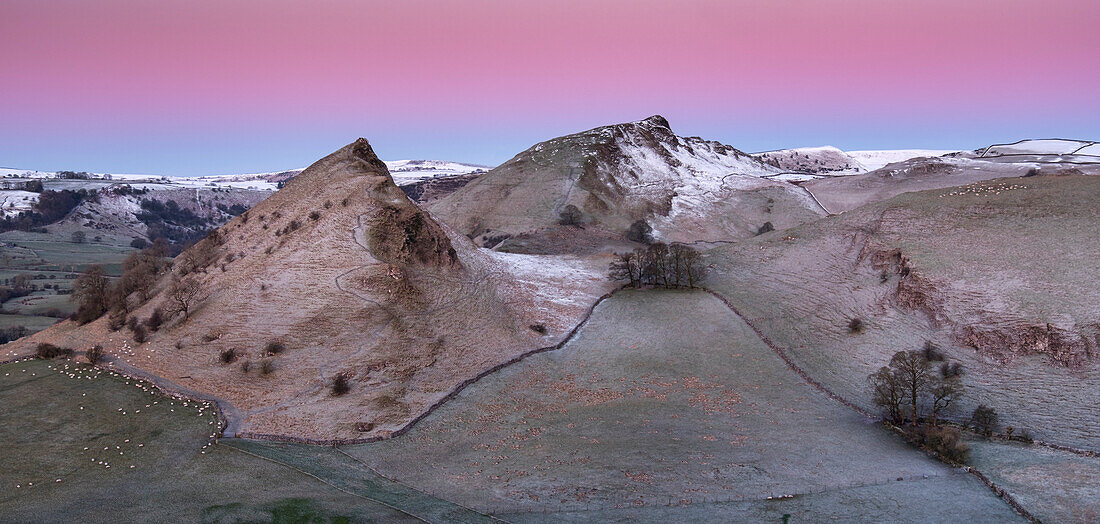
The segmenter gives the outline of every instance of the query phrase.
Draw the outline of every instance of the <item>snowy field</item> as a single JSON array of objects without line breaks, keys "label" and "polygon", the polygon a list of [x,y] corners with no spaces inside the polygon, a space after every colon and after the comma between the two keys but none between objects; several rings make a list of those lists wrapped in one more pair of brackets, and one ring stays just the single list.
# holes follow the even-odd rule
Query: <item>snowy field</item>
[{"label": "snowy field", "polygon": [[[1038,139],[1036,140],[1024,140],[1010,144],[998,144],[990,146],[984,150],[980,156],[984,157],[1008,155],[1057,155],[1080,154],[1097,154],[1097,149],[1094,142],[1060,139]],[[1082,148],[1091,148],[1092,153],[1081,153]]]}]

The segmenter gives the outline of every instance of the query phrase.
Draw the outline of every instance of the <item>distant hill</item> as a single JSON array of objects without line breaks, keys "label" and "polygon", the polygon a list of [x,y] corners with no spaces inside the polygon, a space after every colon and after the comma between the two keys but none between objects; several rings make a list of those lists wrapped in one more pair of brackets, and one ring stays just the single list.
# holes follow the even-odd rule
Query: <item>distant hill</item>
[{"label": "distant hill", "polygon": [[[182,245],[205,234],[207,230],[217,227],[270,195],[281,185],[304,170],[296,169],[277,172],[189,177],[171,177],[159,175],[40,171],[0,168],[0,214],[10,217],[33,210],[40,193],[24,190],[29,182],[41,183],[41,190],[60,191],[94,190],[99,197],[84,201],[60,221],[47,226],[48,232],[68,235],[79,230],[125,245],[133,239],[149,240],[165,234],[160,227],[161,222],[168,229],[169,239]],[[473,177],[488,170],[486,166],[434,160],[400,160],[385,163],[394,170],[394,182],[411,193],[424,193],[423,185],[436,178]],[[185,214],[193,214],[196,219],[159,221],[149,213],[149,201],[171,206]],[[436,198],[457,186],[453,182],[433,185],[427,196]]]},{"label": "distant hill", "polygon": [[[834,176],[858,174],[876,170],[892,163],[901,162],[920,157],[937,157],[956,152],[952,150],[925,150],[917,149],[844,151],[832,146],[797,148],[754,153],[753,156],[785,172],[773,178],[796,181],[803,181],[828,176]],[[817,176],[791,176],[796,174]]]}]

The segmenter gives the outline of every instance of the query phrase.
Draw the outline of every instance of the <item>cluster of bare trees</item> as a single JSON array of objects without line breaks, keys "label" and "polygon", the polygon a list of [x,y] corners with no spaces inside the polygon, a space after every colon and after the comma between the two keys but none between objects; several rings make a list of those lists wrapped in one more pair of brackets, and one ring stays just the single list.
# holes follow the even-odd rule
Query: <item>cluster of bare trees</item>
[{"label": "cluster of bare trees", "polygon": [[940,351],[928,342],[923,349],[900,351],[894,354],[888,366],[884,366],[868,377],[873,393],[873,402],[883,408],[888,419],[897,424],[907,422],[913,427],[929,415],[932,426],[937,426],[939,416],[963,393],[962,378],[963,370],[960,364],[948,362]]},{"label": "cluster of bare trees", "polygon": [[948,362],[942,353],[932,343],[927,343],[923,349],[900,351],[894,354],[888,366],[884,366],[868,377],[873,393],[873,402],[882,408],[890,421],[898,425],[909,423],[903,430],[909,440],[950,463],[961,464],[968,462],[969,448],[958,429],[939,425],[939,417],[963,392],[962,380],[963,370],[960,364]]},{"label": "cluster of bare trees", "polygon": [[677,243],[672,244],[654,243],[646,247],[622,254],[616,253],[609,269],[609,275],[612,280],[629,282],[632,287],[659,286],[668,288],[685,287],[695,287],[704,274],[704,270],[698,251],[688,245]]},{"label": "cluster of bare trees", "polygon": [[[170,263],[166,258],[168,251],[166,243],[159,239],[153,246],[130,254],[122,264],[122,275],[112,282],[101,266],[90,265],[74,283],[71,299],[79,304],[74,320],[82,324],[98,319],[106,313],[110,313],[110,328],[116,330],[127,324],[129,315],[153,296],[157,279],[170,268]],[[199,291],[199,284],[192,276],[173,276],[167,288],[164,312],[173,316],[181,313],[186,317],[192,309]],[[144,325],[155,332],[162,322],[162,311],[158,308]],[[135,319],[131,318],[129,323],[135,325]]]},{"label": "cluster of bare trees", "polygon": [[94,320],[111,310],[115,316],[125,317],[130,311],[148,300],[158,276],[168,268],[166,244],[160,242],[149,248],[132,253],[123,261],[121,277],[110,283],[103,268],[97,265],[90,265],[74,283],[71,300],[78,302],[78,307],[75,320],[83,324]]}]

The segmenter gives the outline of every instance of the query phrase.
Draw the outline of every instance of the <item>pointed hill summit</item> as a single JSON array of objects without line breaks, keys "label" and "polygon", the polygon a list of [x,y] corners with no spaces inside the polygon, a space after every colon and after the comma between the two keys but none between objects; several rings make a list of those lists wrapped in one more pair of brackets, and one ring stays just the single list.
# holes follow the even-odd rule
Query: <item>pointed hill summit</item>
[{"label": "pointed hill summit", "polygon": [[[401,430],[478,375],[530,351],[559,343],[611,285],[604,276],[606,260],[585,261],[570,257],[534,257],[481,250],[412,202],[393,180],[366,140],[360,139],[317,162],[286,183],[285,187],[181,254],[141,300],[138,292],[129,296],[126,313],[110,312],[84,326],[69,320],[0,349],[1,356],[31,355],[40,341],[82,352],[101,344],[109,366],[132,373],[153,375],[167,388],[218,398],[231,422],[227,434],[288,436],[319,440],[387,437]],[[349,387],[345,393],[335,386],[339,376]]]},{"label": "pointed hill summit", "polygon": [[601,127],[539,143],[474,180],[462,188],[430,205],[431,212],[481,245],[519,252],[552,253],[615,248],[633,227],[652,230],[653,239],[686,242],[715,239],[743,238],[755,235],[766,221],[778,229],[799,224],[826,214],[808,194],[796,185],[764,178],[782,171],[730,146],[701,138],[676,136],[663,116],[654,116],[641,121]]}]

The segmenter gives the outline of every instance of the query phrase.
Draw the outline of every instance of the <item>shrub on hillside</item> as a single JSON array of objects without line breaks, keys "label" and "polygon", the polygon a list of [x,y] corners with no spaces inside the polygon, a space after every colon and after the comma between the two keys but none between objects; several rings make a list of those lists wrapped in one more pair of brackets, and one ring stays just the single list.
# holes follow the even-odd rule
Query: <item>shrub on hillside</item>
[{"label": "shrub on hillside", "polygon": [[269,341],[264,348],[264,353],[267,355],[275,355],[281,353],[285,351],[286,347],[282,342],[278,341]]},{"label": "shrub on hillside", "polygon": [[581,210],[572,204],[570,204],[565,206],[559,214],[558,224],[565,226],[575,226],[580,225],[583,217]]},{"label": "shrub on hillside", "polygon": [[925,359],[930,362],[943,362],[946,358],[944,354],[935,344],[930,341],[926,341],[922,349]]},{"label": "shrub on hillside", "polygon": [[142,324],[137,324],[132,328],[133,334],[133,338],[136,343],[140,344],[144,343],[147,339],[148,334],[146,328]]},{"label": "shrub on hillside", "polygon": [[221,352],[219,357],[221,362],[224,364],[230,364],[234,362],[237,358],[237,350],[234,348],[229,348],[222,351]]},{"label": "shrub on hillside", "polygon": [[334,378],[331,386],[332,394],[335,396],[340,396],[345,394],[350,391],[350,385],[348,377],[345,373],[341,373]]},{"label": "shrub on hillside", "polygon": [[627,239],[638,243],[649,244],[653,242],[652,233],[652,228],[645,220],[638,220],[631,224],[625,235]]},{"label": "shrub on hillside", "polygon": [[857,317],[849,320],[848,327],[849,332],[854,334],[858,333],[862,333],[866,328],[865,324],[862,319]]},{"label": "shrub on hillside", "polygon": [[274,363],[272,359],[265,359],[261,361],[259,370],[262,375],[269,375],[275,371],[275,367]]},{"label": "shrub on hillside", "polygon": [[997,431],[999,419],[997,412],[992,408],[981,403],[972,413],[970,423],[974,430],[988,437]]},{"label": "shrub on hillside", "polygon": [[923,425],[914,431],[913,436],[918,443],[925,448],[936,453],[948,462],[960,464],[966,463],[969,457],[969,447],[962,440],[959,430],[948,427],[936,427],[929,425]]},{"label": "shrub on hillside", "polygon": [[156,332],[161,326],[164,320],[163,315],[160,308],[155,308],[148,319],[145,322],[145,326],[151,331]]},{"label": "shrub on hillside", "polygon": [[113,310],[108,317],[108,323],[107,325],[110,331],[117,331],[126,325],[126,312],[123,310]]},{"label": "shrub on hillside", "polygon": [[102,346],[97,344],[88,349],[85,354],[86,358],[91,365],[95,365],[103,358],[104,354]]},{"label": "shrub on hillside", "polygon": [[42,359],[51,359],[61,357],[67,357],[73,355],[73,350],[69,348],[64,348],[48,343],[39,343],[36,348],[36,357]]}]

